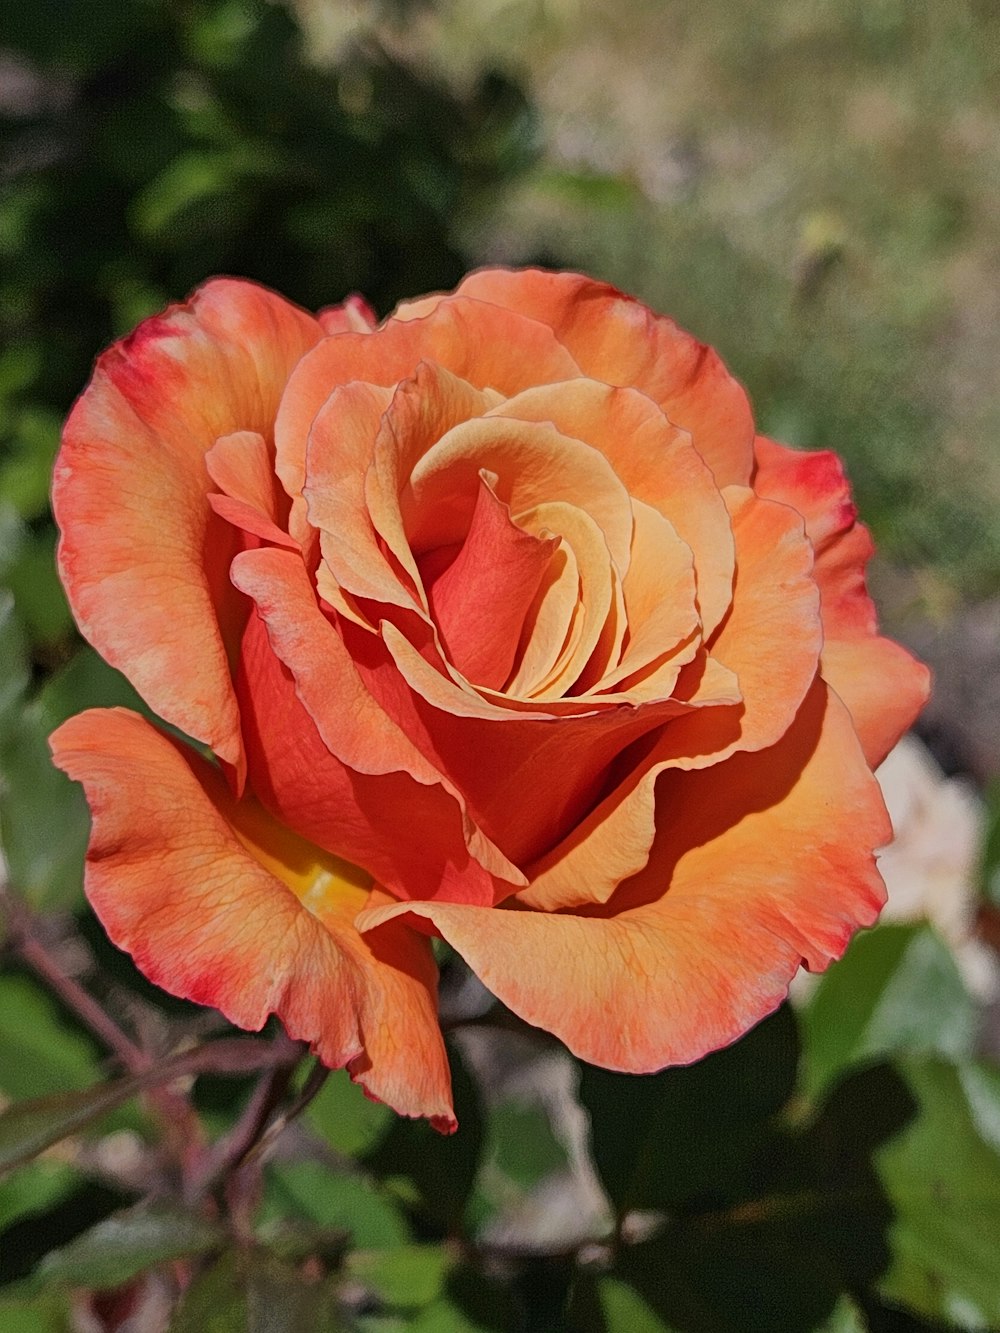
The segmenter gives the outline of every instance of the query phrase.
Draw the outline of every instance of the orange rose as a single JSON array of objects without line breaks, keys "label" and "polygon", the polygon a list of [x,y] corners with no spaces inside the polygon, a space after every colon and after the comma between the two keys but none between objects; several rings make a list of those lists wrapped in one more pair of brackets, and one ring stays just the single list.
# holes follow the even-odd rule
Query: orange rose
[{"label": "orange rose", "polygon": [[834,455],[798,453],[756,436],[747,397],[713,351],[610,287],[574,275],[490,270],[471,275],[455,293],[406,304],[379,327],[359,298],[315,318],[247,281],[215,280],[105,353],[68,422],[54,480],[62,575],[81,630],[163,719],[214,751],[215,765],[125,710],[93,711],[70,720],[54,736],[55,761],[85,786],[94,818],[86,890],[113,940],[158,984],[257,1029],[270,1013],[397,1110],[453,1127],[447,1062],[436,1019],[436,973],[428,936],[443,936],[505,1004],[597,1065],[637,1072],[690,1061],[735,1038],[778,1004],[800,962],[823,969],[884,901],[872,851],[891,835],[871,769],[913,719],[926,695],[927,672],[877,631],[862,572],[871,548]]}]

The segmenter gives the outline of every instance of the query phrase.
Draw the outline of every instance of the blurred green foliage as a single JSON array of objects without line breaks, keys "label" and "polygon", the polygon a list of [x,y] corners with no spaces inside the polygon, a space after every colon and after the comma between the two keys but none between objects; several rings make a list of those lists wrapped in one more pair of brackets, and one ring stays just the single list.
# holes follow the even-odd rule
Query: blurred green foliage
[{"label": "blurred green foliage", "polygon": [[833,448],[846,458],[862,509],[886,557],[922,571],[927,600],[993,595],[1000,584],[1000,425],[997,215],[1000,210],[1000,9],[988,0],[711,0],[663,5],[662,0],[495,2],[495,23],[482,23],[474,6],[449,6],[450,55],[459,60],[477,36],[495,59],[527,60],[536,78],[544,121],[552,127],[550,152],[477,237],[515,261],[542,252],[632,290],[716,347],[750,390],[763,430],[799,446]]}]

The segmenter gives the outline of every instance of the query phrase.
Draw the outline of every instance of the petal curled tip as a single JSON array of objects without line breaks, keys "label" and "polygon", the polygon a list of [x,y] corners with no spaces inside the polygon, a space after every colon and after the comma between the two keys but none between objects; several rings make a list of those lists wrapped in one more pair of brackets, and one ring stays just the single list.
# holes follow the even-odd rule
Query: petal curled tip
[{"label": "petal curled tip", "polygon": [[373,330],[377,327],[378,321],[376,314],[369,304],[360,294],[352,293],[339,305],[327,307],[318,311],[317,318],[326,335],[333,335],[345,332],[365,333]]},{"label": "petal curled tip", "polygon": [[351,1064],[367,1092],[405,1115],[452,1120],[449,1071],[436,1016],[436,970],[427,942],[401,931],[368,947],[352,923],[369,894],[356,876],[267,816],[255,802],[235,801],[215,769],[133,713],[117,709],[91,711],[69,719],[51,737],[56,763],[84,786],[93,819],[86,874],[86,893],[114,943],[131,954],[148,978],[172,994],[217,1008],[235,1025],[257,1031],[274,1012],[293,1038],[307,1041],[330,1068]]}]

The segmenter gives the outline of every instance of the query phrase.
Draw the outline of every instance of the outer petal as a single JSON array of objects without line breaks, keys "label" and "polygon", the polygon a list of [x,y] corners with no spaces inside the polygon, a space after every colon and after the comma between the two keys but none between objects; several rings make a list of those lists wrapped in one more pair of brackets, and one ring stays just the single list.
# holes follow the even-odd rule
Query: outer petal
[{"label": "outer petal", "polygon": [[867,531],[857,520],[842,464],[833,452],[800,452],[759,436],[756,442],[758,468],[754,484],[756,492],[795,507],[805,518],[806,531],[816,550],[815,577],[820,590],[824,641],[820,671],[849,707],[871,767],[877,766],[918,714],[929,696],[929,671],[897,643],[878,635],[876,613],[865,586],[865,567],[874,549]]},{"label": "outer petal", "polygon": [[368,945],[352,926],[353,916],[369,895],[357,868],[328,857],[271,821],[254,804],[233,801],[219,773],[131,713],[117,709],[86,712],[65,723],[52,737],[56,763],[85,787],[94,817],[86,880],[88,895],[114,943],[130,952],[150,979],[173,994],[216,1007],[239,1026],[258,1030],[274,1011],[292,1036],[309,1041],[326,1064],[347,1067],[372,1095],[405,1114],[431,1117],[443,1129],[454,1128],[447,1063],[436,1019],[435,970],[431,955],[399,933]]},{"label": "outer petal", "polygon": [[818,591],[812,575],[813,551],[804,534],[801,517],[784,505],[761,499],[748,489],[732,486],[723,493],[730,510],[736,547],[736,581],[731,612],[707,644],[712,657],[737,676],[742,702],[739,708],[702,709],[674,720],[649,758],[650,767],[657,765],[697,768],[716,764],[737,750],[759,750],[775,744],[788,729],[816,674],[822,642]]},{"label": "outer petal", "polygon": [[232,530],[211,512],[204,456],[219,436],[246,429],[269,438],[282,391],[296,362],[322,335],[317,321],[279,297],[249,282],[218,280],[205,285],[189,301],[147,321],[100,357],[92,380],[68,419],[54,476],[53,505],[62,533],[59,556],[61,574],[81,632],[110,663],[124,672],[158,715],[209,745],[228,763],[239,764],[241,751],[237,708],[226,657],[241,629],[243,609],[227,585],[228,562],[237,544]]},{"label": "outer petal", "polygon": [[625,885],[608,906],[577,915],[411,903],[362,913],[357,924],[373,934],[400,916],[447,939],[500,1000],[527,1021],[553,1032],[584,1060],[629,1072],[650,1072],[670,1064],[690,1062],[734,1039],[779,1004],[801,960],[819,969],[841,953],[856,926],[872,924],[885,895],[872,850],[890,837],[883,803],[842,704],[818,682],[784,740],[765,754],[736,756],[709,773],[672,773],[661,780],[659,832],[647,870]]},{"label": "outer petal", "polygon": [[648,308],[609,285],[577,274],[485,269],[466,277],[456,293],[507,307],[548,325],[587,375],[610,384],[636,387],[658,403],[673,423],[690,432],[700,453],[713,471],[718,486],[748,483],[752,470],[753,420],[747,396],[713,349],[697,341],[668,318],[653,314]]}]

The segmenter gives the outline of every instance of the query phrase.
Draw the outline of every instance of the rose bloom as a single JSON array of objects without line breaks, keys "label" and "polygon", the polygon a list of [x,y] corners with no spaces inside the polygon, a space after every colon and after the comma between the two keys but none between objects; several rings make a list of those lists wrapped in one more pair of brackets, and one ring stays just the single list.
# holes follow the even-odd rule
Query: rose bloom
[{"label": "rose bloom", "polygon": [[215,279],[105,352],[67,424],[53,484],[62,576],[81,631],[166,723],[200,743],[198,752],[126,709],[94,710],[71,719],[53,737],[56,763],[85,786],[93,819],[85,887],[110,936],[156,984],[257,1030],[274,1011],[290,1033],[400,1112],[454,1128],[448,1065],[437,1019],[433,937],[444,938],[503,1003],[592,1063],[634,1073],[692,1061],[737,1037],[778,1005],[800,963],[819,970],[841,954],[855,928],[874,922],[885,895],[873,852],[892,836],[872,770],[914,718],[926,696],[927,672],[878,631],[862,573],[872,548],[834,454],[797,452],[756,435],[748,398],[712,350],[611,287],[574,274],[485,269],[451,293],[405,303],[380,325],[359,297],[314,317],[251,282]]}]

